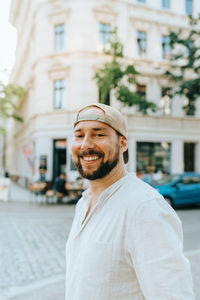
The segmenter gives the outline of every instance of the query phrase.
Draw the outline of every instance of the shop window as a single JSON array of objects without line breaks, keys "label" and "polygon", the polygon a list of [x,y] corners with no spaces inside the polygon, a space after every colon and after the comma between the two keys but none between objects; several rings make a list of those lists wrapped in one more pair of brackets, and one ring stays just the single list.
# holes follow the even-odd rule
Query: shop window
[{"label": "shop window", "polygon": [[162,8],[164,8],[169,9],[170,7],[170,0],[162,0]]},{"label": "shop window", "polygon": [[147,49],[145,48],[147,48],[146,41],[146,32],[142,31],[137,31],[137,51],[139,56],[141,56],[146,53]]},{"label": "shop window", "polygon": [[106,45],[110,42],[111,32],[111,25],[109,24],[104,23],[100,23],[99,26],[99,37],[101,45],[105,46]]},{"label": "shop window", "polygon": [[55,26],[55,50],[57,51],[61,51],[65,49],[65,26],[64,24],[60,24]]},{"label": "shop window", "polygon": [[55,80],[54,83],[54,108],[57,109],[64,109],[65,107],[66,95],[66,91],[65,84],[66,86],[65,80]]},{"label": "shop window", "polygon": [[187,15],[192,15],[193,11],[193,1],[191,0],[185,0],[185,10]]},{"label": "shop window", "polygon": [[171,144],[166,142],[137,142],[137,172],[143,173],[150,172],[154,173],[155,172],[160,171],[163,173],[170,173],[170,154]]},{"label": "shop window", "polygon": [[162,38],[162,59],[169,59],[170,57],[170,37],[168,36],[163,35]]}]

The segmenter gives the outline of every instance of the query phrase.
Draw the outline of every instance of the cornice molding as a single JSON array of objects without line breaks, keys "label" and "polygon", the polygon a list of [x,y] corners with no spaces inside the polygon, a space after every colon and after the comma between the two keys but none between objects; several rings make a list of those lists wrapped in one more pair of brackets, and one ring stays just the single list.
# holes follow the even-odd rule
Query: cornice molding
[{"label": "cornice molding", "polygon": [[107,5],[102,5],[98,7],[93,8],[93,12],[96,19],[100,22],[106,22],[110,23],[114,25],[116,25],[117,18],[119,14],[118,12],[113,9],[113,6],[106,4]]},{"label": "cornice molding", "polygon": [[66,23],[66,22],[69,18],[71,13],[71,9],[67,8],[69,9],[63,11],[63,7],[58,7],[54,10],[52,9],[53,11],[52,12],[48,14],[48,18],[49,22],[53,24],[62,23]]}]

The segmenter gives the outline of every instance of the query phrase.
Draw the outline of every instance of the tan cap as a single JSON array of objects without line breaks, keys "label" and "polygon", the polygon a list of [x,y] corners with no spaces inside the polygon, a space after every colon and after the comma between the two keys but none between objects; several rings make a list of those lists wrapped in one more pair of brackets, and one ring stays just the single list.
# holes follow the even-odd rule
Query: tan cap
[{"label": "tan cap", "polygon": [[[110,126],[118,132],[118,133],[127,138],[127,131],[125,118],[123,116],[118,110],[110,106],[104,104],[98,103],[93,103],[95,104],[90,104],[83,107],[78,111],[75,122],[74,123],[74,128],[78,122],[83,121],[98,121],[106,124]],[[96,107],[101,109],[104,113],[104,115],[90,112],[81,114],[81,112],[87,108],[91,108],[89,107]],[[127,151],[123,153],[124,163],[128,163],[128,149]]]}]

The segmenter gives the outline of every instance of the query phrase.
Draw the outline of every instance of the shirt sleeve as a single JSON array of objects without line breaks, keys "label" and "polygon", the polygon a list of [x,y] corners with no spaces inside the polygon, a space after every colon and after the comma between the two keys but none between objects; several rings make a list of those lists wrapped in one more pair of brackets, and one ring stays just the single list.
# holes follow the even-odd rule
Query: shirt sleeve
[{"label": "shirt sleeve", "polygon": [[127,230],[127,242],[128,254],[137,276],[140,287],[144,295],[145,299],[150,300],[194,300],[192,277],[189,262],[183,253],[183,239],[181,222],[173,209],[161,198],[147,201],[141,204],[137,210],[136,215],[132,217]]}]

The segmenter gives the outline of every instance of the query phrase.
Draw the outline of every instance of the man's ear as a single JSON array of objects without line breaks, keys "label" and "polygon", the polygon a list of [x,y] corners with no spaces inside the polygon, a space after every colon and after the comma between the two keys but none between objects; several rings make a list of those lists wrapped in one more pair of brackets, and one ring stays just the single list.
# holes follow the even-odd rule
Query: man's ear
[{"label": "man's ear", "polygon": [[120,147],[124,153],[128,148],[128,142],[126,138],[124,136],[120,136]]}]

